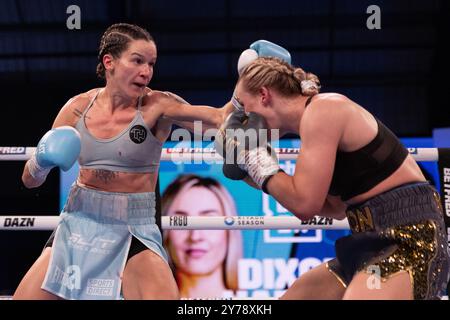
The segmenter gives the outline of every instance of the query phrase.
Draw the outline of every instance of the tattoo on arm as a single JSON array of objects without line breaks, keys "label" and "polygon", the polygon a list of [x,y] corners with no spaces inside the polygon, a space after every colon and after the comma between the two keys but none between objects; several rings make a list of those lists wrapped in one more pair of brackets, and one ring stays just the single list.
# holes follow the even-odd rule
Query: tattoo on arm
[{"label": "tattoo on arm", "polygon": [[[73,115],[74,113],[77,117],[81,118],[83,114],[83,112],[82,112],[78,109],[75,108],[73,112]],[[90,117],[86,115],[85,114],[85,118],[90,119]]]},{"label": "tattoo on arm", "polygon": [[116,178],[118,174],[115,172],[107,170],[103,170],[99,169],[100,170],[94,170],[94,174],[96,178],[97,178],[106,184],[107,183],[111,181],[115,178]]}]

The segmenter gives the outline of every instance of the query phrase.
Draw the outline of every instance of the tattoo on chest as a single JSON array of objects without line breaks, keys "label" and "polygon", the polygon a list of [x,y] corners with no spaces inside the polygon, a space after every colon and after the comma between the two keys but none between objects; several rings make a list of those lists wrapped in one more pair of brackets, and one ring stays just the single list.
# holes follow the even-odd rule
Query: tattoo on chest
[{"label": "tattoo on chest", "polygon": [[115,172],[107,170],[103,170],[99,169],[101,170],[94,170],[94,173],[95,177],[105,183],[105,184],[111,181],[116,178],[118,174]]}]

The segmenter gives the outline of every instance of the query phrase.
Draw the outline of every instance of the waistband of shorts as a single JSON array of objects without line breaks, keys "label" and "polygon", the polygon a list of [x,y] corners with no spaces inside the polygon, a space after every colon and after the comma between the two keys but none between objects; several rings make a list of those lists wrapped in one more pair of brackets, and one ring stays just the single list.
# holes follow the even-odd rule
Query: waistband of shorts
[{"label": "waistband of shorts", "polygon": [[154,192],[134,193],[125,193],[101,191],[84,187],[74,183],[71,188],[68,199],[63,211],[68,213],[75,212],[82,213],[90,218],[107,223],[125,223],[130,224],[155,223],[156,205],[156,197]]},{"label": "waistband of shorts", "polygon": [[371,198],[362,203],[349,206],[346,212],[350,227],[353,232],[370,231],[377,231],[391,227],[416,223],[430,219],[439,221],[442,220],[442,212],[439,194],[434,187],[427,182],[421,182],[402,185]]}]

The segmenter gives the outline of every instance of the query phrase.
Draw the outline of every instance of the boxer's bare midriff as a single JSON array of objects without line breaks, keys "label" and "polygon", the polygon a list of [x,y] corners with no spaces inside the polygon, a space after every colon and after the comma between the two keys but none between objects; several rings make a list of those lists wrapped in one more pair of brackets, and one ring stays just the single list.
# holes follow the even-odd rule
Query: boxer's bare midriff
[{"label": "boxer's bare midriff", "polygon": [[363,202],[377,195],[404,184],[418,182],[425,182],[426,180],[420,169],[414,159],[409,154],[402,165],[390,176],[374,187],[370,190],[362,194],[356,196],[348,200],[346,204],[355,204]]}]

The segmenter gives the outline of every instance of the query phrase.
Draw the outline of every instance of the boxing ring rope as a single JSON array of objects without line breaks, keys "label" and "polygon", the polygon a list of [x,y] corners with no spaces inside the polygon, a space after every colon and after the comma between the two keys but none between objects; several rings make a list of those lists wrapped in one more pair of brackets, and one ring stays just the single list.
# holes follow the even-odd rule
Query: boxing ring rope
[{"label": "boxing ring rope", "polygon": [[[336,220],[328,218],[317,218],[306,221],[302,221],[293,216],[231,216],[209,217],[171,216],[163,216],[161,219],[161,227],[166,230],[257,230],[282,229],[286,230],[293,229],[303,230],[318,229],[335,230],[350,229],[347,220]],[[27,215],[15,216],[0,216],[0,230],[29,230],[42,231],[55,229],[59,222],[60,216],[31,216]]]},{"label": "boxing ring rope", "polygon": [[[187,161],[206,161],[218,163],[223,163],[222,157],[216,153],[214,148],[163,148],[161,156],[161,161],[178,161],[182,162]],[[36,148],[34,147],[0,147],[0,161],[21,161],[28,160],[34,152]],[[409,152],[416,161],[438,161],[438,148],[408,148]],[[274,148],[280,161],[287,160],[295,160],[299,154],[300,148]]]},{"label": "boxing ring rope", "polygon": [[[318,229],[327,230],[350,229],[347,219],[339,220],[317,217],[307,221],[302,221],[293,216],[227,216],[215,217],[163,216],[161,220],[162,228],[168,230],[234,230],[251,229],[255,230],[268,229],[286,230],[291,229],[301,230]],[[0,230],[18,230],[54,230],[59,223],[60,217],[53,215],[45,216],[15,215],[0,216]],[[213,148],[163,148],[160,161],[177,161],[182,162],[193,161],[197,164],[207,160],[211,163],[223,163],[223,159],[217,154]],[[0,147],[0,161],[21,161],[28,160],[35,151],[35,147]],[[439,161],[439,148],[408,148],[409,153],[417,161]],[[280,161],[295,160],[300,152],[300,148],[274,148]],[[0,300],[11,299],[11,296],[0,296]],[[233,298],[233,300],[248,300],[246,299]],[[448,300],[448,296],[444,296],[442,300]],[[275,300],[274,297],[267,300]]]}]

